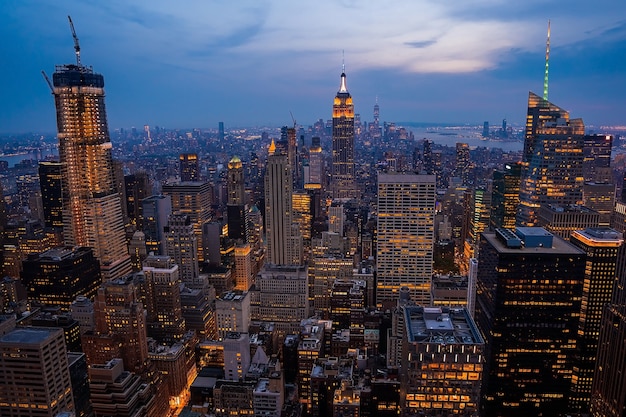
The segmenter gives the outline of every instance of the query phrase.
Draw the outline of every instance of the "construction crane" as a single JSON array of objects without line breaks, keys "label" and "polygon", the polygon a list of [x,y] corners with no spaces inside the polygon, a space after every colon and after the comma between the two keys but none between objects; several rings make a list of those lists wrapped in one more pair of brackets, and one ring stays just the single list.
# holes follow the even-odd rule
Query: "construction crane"
[{"label": "construction crane", "polygon": [[74,46],[76,57],[77,66],[81,67],[80,56],[80,49],[79,40],[76,34],[76,32],[71,18],[68,14],[68,18],[73,38],[74,42]]},{"label": "construction crane", "polygon": [[296,121],[291,111],[289,111],[293,122],[293,127],[295,131],[296,125],[297,127]]},{"label": "construction crane", "polygon": [[41,73],[48,85],[52,93],[54,94],[54,89],[53,85],[51,81],[45,72],[45,71],[42,70]]}]

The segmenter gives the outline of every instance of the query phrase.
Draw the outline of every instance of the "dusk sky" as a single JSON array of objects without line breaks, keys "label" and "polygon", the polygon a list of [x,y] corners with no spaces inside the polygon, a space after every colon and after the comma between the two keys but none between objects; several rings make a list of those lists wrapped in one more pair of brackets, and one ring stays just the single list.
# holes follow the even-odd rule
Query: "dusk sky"
[{"label": "dusk sky", "polygon": [[520,125],[524,121],[529,90],[542,94],[547,21],[551,18],[550,100],[591,125],[626,125],[626,3],[622,0],[528,0],[522,1],[500,0],[451,1],[431,0],[378,1],[358,0],[331,1],[247,0],[54,0],[3,0],[0,4],[0,57],[0,133],[54,132],[56,128],[53,98],[39,71],[45,70],[51,78],[55,64],[75,63],[73,42],[66,16],[71,15],[80,41],[82,62],[105,76],[109,129],[149,124],[172,128],[216,128],[220,120],[228,127],[291,124],[290,110],[299,124],[309,125],[319,118],[331,118],[332,99],[339,88],[343,49],[349,89],[362,120],[370,121],[377,96],[382,120],[402,122],[500,123],[503,118]]}]

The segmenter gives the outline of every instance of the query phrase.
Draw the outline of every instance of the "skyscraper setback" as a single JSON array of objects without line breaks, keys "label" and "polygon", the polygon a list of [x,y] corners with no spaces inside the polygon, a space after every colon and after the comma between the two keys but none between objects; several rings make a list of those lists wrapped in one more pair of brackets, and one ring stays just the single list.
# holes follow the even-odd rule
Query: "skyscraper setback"
[{"label": "skyscraper setback", "polygon": [[347,89],[345,68],[341,75],[341,82],[339,90],[334,100],[333,106],[332,129],[332,189],[334,198],[356,198],[355,164],[354,161],[354,107],[352,98]]},{"label": "skyscraper setback", "polygon": [[57,66],[53,75],[53,91],[57,116],[60,161],[62,165],[63,230],[66,244],[92,247],[102,266],[103,279],[119,277],[130,272],[131,266],[125,239],[124,222],[120,197],[114,176],[113,164],[111,151],[112,147],[109,136],[104,99],[104,77],[94,72],[92,68],[81,65],[78,58],[77,63]]}]

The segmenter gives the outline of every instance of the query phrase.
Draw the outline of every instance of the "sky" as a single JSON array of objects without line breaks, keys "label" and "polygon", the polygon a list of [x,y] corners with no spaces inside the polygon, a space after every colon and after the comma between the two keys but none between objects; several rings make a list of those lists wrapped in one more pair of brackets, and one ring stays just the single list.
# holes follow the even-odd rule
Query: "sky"
[{"label": "sky", "polygon": [[626,3],[622,0],[474,0],[452,1],[430,0],[319,0],[313,1],[257,0],[1,0],[0,11],[0,133],[55,132],[54,101],[40,71],[44,70],[51,77],[56,65],[76,62],[67,15],[71,15],[80,42],[82,63],[104,75],[109,128],[156,125],[168,128],[216,128],[220,120],[228,127],[292,125],[291,113],[300,126],[331,117],[332,101],[338,89],[343,61],[349,90],[362,120],[373,121],[373,106],[378,99],[382,121],[482,124],[484,120],[498,126],[505,117],[509,123],[524,123],[529,90],[542,94],[547,24],[551,20],[550,100],[591,126],[626,125]]}]

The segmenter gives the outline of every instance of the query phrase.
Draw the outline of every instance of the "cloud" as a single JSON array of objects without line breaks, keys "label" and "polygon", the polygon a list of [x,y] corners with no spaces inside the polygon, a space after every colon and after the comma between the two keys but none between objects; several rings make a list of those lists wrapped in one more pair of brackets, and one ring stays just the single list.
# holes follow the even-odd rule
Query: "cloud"
[{"label": "cloud", "polygon": [[432,39],[434,40],[416,41],[405,42],[405,45],[410,46],[408,47],[419,49],[428,47],[435,44],[436,40]]}]

